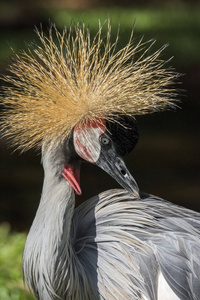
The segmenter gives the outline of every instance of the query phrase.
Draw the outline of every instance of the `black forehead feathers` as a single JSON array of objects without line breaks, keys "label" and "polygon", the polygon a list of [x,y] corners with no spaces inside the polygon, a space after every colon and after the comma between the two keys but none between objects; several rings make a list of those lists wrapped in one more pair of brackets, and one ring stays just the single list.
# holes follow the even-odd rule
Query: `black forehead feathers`
[{"label": "black forehead feathers", "polygon": [[138,140],[138,133],[137,129],[136,120],[134,117],[125,115],[121,115],[123,116],[116,116],[115,121],[117,122],[107,122],[106,125],[108,135],[109,135],[115,144],[116,148],[117,151],[119,155],[124,156],[133,150]]}]

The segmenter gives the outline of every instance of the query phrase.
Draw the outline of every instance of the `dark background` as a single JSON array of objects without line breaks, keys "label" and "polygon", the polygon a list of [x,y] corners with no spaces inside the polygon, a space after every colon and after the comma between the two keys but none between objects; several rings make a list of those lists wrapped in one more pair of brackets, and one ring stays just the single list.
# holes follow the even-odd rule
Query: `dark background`
[{"label": "dark background", "polygon": [[[24,1],[13,1],[0,1],[0,74],[6,74],[12,52],[11,47],[16,51],[27,48],[27,44],[35,39],[34,26],[38,26],[42,23],[44,30],[48,28],[50,21],[54,21],[61,30],[64,25],[69,25],[72,19],[76,22],[83,21],[90,26],[92,34],[97,31],[99,18],[103,22],[110,16],[114,38],[120,22],[120,34],[119,47],[127,44],[134,20],[136,24],[135,34],[136,38],[143,36],[145,41],[151,38],[156,38],[157,42],[153,49],[156,50],[165,43],[169,43],[169,47],[165,51],[164,58],[174,57],[171,63],[177,71],[185,75],[181,77],[182,85],[178,87],[185,90],[179,94],[181,109],[137,117],[140,136],[139,142],[135,149],[125,160],[132,174],[135,178],[141,190],[157,195],[177,204],[200,211],[200,151],[200,103],[199,96],[200,74],[200,6],[198,1],[125,1],[114,1],[90,0]],[[10,148],[5,140],[1,138],[0,143],[0,222],[10,222],[12,230],[28,230],[34,217],[39,201],[42,187],[43,175],[39,152],[29,151],[21,155]],[[94,166],[85,164],[82,168],[81,175],[81,184],[83,195],[77,198],[77,204],[104,190],[119,186],[108,175]]]}]

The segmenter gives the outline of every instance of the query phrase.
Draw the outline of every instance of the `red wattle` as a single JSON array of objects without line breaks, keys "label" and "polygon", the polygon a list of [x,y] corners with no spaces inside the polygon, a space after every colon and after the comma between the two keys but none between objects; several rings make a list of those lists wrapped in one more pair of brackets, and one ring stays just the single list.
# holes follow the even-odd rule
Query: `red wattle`
[{"label": "red wattle", "polygon": [[82,193],[80,186],[80,169],[78,168],[75,169],[74,167],[70,165],[66,165],[63,170],[62,174],[63,176],[69,183],[73,188],[75,193],[78,195],[81,195]]}]

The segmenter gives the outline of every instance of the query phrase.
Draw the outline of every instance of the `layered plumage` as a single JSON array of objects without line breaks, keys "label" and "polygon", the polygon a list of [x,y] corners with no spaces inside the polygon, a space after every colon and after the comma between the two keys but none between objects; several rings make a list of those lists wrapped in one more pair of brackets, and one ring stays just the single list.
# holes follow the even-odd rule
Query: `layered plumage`
[{"label": "layered plumage", "polygon": [[[96,287],[95,283],[97,278],[100,299],[125,299],[178,300],[196,300],[200,299],[200,222],[199,213],[177,206],[152,195],[141,194],[141,199],[122,190],[111,190],[100,194],[76,209],[74,213],[72,236],[76,236],[75,248],[79,260],[88,270],[85,280],[89,280],[90,287]],[[161,276],[165,277],[161,284]],[[167,282],[170,288],[167,290]]]},{"label": "layered plumage", "polygon": [[[91,42],[89,29],[78,24],[60,33],[54,26],[50,29],[48,37],[38,32],[41,45],[27,53],[22,52],[10,68],[13,75],[4,78],[8,84],[1,99],[4,106],[2,122],[4,135],[10,137],[14,145],[23,150],[33,147],[42,147],[42,161],[44,169],[44,183],[40,203],[26,242],[23,259],[23,271],[26,282],[38,300],[64,300],[68,299],[83,300],[93,299],[140,300],[200,300],[200,220],[198,213],[176,206],[154,196],[141,193],[134,179],[126,167],[121,157],[133,149],[138,139],[136,122],[133,116],[152,112],[173,106],[175,92],[171,86],[178,75],[165,67],[165,62],[159,58],[163,48],[148,56],[152,44],[140,42],[134,45],[132,32],[129,43],[121,50],[117,51],[117,37],[115,43],[110,43],[111,28],[109,22],[106,38],[102,38],[102,26],[95,37]],[[81,161],[85,161],[95,164],[103,169],[128,190],[109,190],[90,199],[75,209],[75,194],[81,194],[79,178]]]},{"label": "layered plumage", "polygon": [[171,85],[177,76],[174,71],[165,67],[165,61],[159,57],[165,46],[152,54],[149,54],[153,42],[142,43],[142,39],[135,45],[133,38],[133,31],[127,45],[123,49],[116,51],[118,36],[113,44],[110,40],[111,32],[110,22],[105,37],[102,33],[103,29],[101,25],[96,36],[91,41],[90,30],[79,24],[72,26],[69,30],[65,29],[60,33],[53,25],[49,31],[49,35],[45,36],[43,32],[37,31],[40,43],[31,47],[27,52],[22,52],[16,56],[14,63],[10,66],[11,76],[5,76],[4,80],[8,83],[1,98],[2,103],[8,110],[4,112],[1,122],[6,136],[10,137],[11,143],[23,150],[42,145],[44,141],[48,144],[56,146],[66,138],[77,124],[81,124],[89,119],[93,121],[100,117],[116,122],[114,115],[119,114],[137,115],[157,111],[173,105],[175,91]]},{"label": "layered plumage", "polygon": [[75,199],[72,187],[65,180],[61,180],[57,174],[62,161],[61,148],[54,151],[43,152],[44,182],[40,204],[26,241],[23,260],[24,275],[29,286],[38,300],[65,300],[69,299],[78,300],[92,300],[96,299],[107,300],[199,300],[200,294],[200,218],[199,213],[174,205],[155,196],[136,192],[130,193],[124,190],[112,190],[106,191],[90,199],[75,209]]}]

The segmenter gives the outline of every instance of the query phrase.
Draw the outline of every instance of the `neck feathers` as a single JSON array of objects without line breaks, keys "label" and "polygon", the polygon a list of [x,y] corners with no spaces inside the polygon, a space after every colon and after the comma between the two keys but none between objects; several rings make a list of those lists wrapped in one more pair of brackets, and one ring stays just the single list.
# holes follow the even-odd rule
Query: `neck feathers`
[{"label": "neck feathers", "polygon": [[23,260],[23,266],[24,276],[29,286],[35,295],[37,299],[47,299],[45,300],[56,299],[65,294],[67,289],[68,281],[70,277],[70,263],[73,259],[72,243],[70,235],[72,218],[73,216],[75,199],[73,190],[69,184],[59,173],[60,164],[57,162],[56,164],[52,164],[52,158],[47,155],[43,157],[43,162],[45,175],[41,199],[35,218],[26,241]]}]

